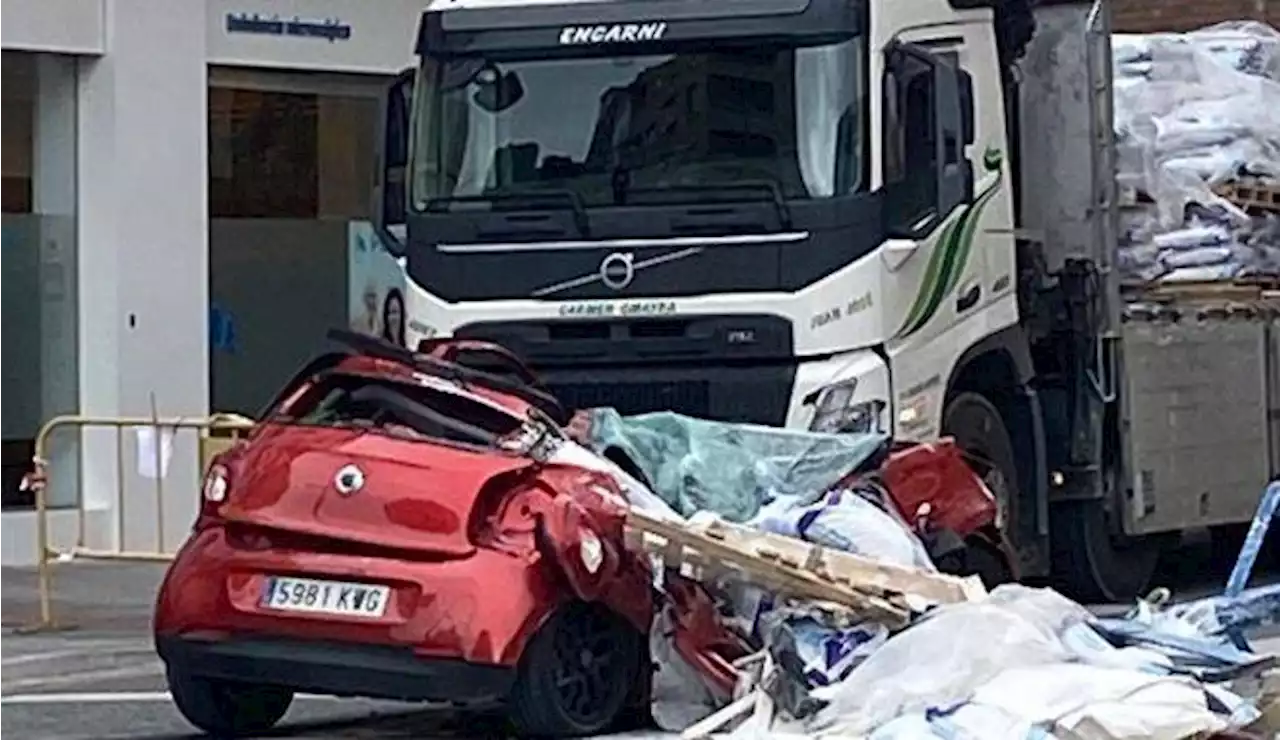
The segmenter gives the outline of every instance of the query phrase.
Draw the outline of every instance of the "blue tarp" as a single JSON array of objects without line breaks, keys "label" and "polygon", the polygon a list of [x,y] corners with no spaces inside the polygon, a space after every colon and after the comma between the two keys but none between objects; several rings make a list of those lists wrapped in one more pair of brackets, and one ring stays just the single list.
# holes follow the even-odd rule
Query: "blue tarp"
[{"label": "blue tarp", "polygon": [[688,517],[699,511],[710,511],[732,522],[745,522],[753,518],[764,503],[785,496],[804,501],[815,499],[868,459],[889,439],[885,434],[828,434],[744,424],[707,421],[669,412],[624,416],[612,409],[596,409],[591,412],[592,447],[601,452],[617,447],[636,463],[654,492],[681,515]]}]

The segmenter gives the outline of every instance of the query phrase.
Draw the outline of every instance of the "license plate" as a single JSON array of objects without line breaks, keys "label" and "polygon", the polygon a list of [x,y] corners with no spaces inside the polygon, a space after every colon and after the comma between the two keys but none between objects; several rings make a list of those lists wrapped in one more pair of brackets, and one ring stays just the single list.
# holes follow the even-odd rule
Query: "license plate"
[{"label": "license plate", "polygon": [[385,612],[391,589],[386,586],[290,577],[271,577],[266,580],[262,601],[263,606],[274,610],[367,618],[380,618]]}]

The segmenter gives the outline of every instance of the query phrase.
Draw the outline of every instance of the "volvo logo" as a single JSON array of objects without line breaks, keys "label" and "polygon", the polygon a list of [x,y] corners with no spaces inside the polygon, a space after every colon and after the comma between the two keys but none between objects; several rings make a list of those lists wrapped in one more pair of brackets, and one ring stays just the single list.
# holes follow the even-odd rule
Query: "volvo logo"
[{"label": "volvo logo", "polygon": [[614,290],[622,290],[631,284],[635,276],[634,254],[630,252],[616,252],[605,257],[600,266],[599,272],[600,278],[604,285]]},{"label": "volvo logo", "polygon": [[638,271],[690,257],[702,252],[704,248],[700,245],[636,260],[634,252],[613,252],[604,258],[597,269],[587,274],[539,288],[532,292],[533,297],[541,298],[563,291],[584,286],[600,283],[615,291],[619,291],[629,287]]},{"label": "volvo logo", "polygon": [[358,467],[354,465],[347,465],[340,469],[335,476],[334,483],[335,487],[340,494],[347,496],[351,495],[359,491],[363,487],[365,480],[365,476],[362,470]]}]

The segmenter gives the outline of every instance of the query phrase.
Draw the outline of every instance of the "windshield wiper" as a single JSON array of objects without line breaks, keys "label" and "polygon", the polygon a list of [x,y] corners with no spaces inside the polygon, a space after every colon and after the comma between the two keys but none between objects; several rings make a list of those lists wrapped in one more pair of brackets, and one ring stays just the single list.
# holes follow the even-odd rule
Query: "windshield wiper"
[{"label": "windshield wiper", "polygon": [[782,229],[790,229],[792,225],[791,212],[781,189],[777,182],[768,180],[741,180],[731,183],[715,183],[692,185],[674,185],[657,188],[647,188],[628,190],[628,195],[648,193],[675,194],[713,194],[731,196],[725,199],[731,201],[748,201],[754,199],[747,197],[730,197],[737,193],[745,195],[752,193],[772,203]]},{"label": "windshield wiper", "polygon": [[509,210],[550,211],[569,209],[573,213],[574,223],[580,234],[580,238],[590,238],[590,225],[587,211],[580,196],[572,190],[552,189],[527,192],[501,193],[439,197],[428,200],[425,205],[425,211],[436,213],[446,213],[458,210],[466,210],[468,206],[489,206],[488,210]]}]

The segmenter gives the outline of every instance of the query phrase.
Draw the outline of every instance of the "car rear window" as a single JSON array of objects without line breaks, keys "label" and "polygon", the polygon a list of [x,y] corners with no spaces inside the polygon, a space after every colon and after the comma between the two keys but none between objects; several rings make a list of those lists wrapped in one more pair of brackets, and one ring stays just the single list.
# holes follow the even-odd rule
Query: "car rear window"
[{"label": "car rear window", "polygon": [[330,372],[317,377],[304,392],[285,404],[272,421],[310,425],[359,428],[405,438],[426,438],[476,446],[494,447],[499,439],[518,430],[522,423],[521,419],[479,399],[433,387],[389,378],[345,372]]}]

